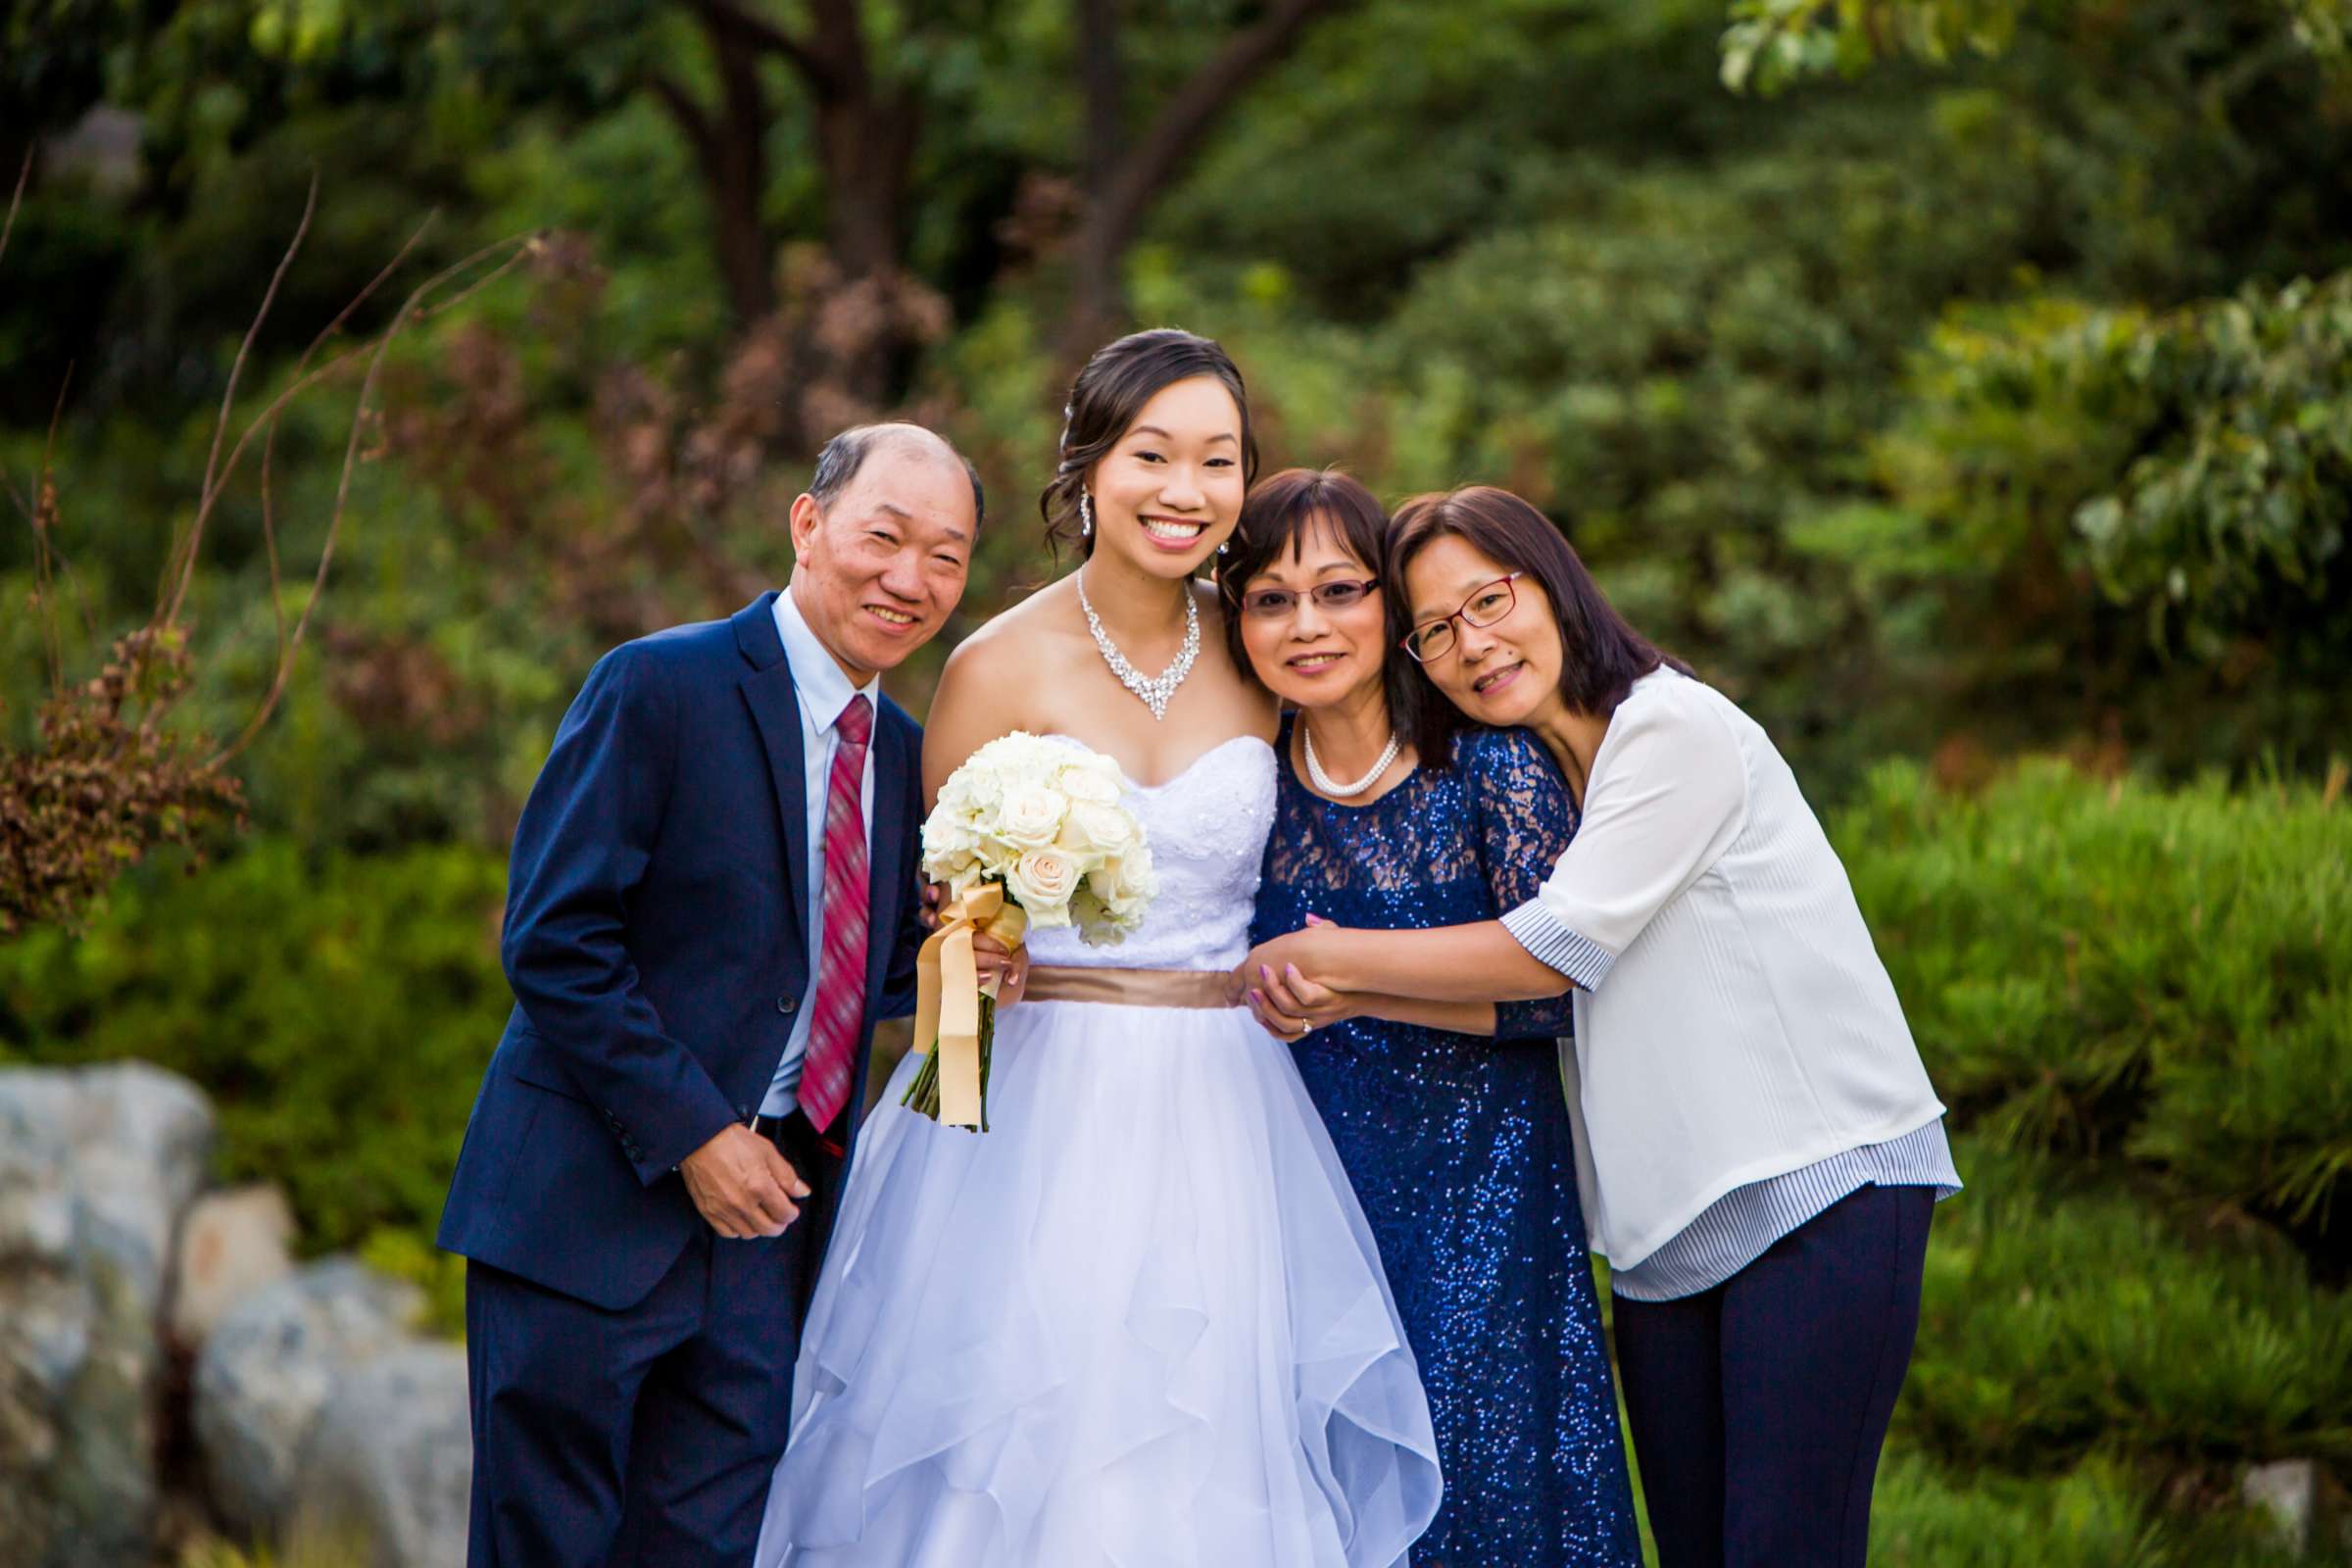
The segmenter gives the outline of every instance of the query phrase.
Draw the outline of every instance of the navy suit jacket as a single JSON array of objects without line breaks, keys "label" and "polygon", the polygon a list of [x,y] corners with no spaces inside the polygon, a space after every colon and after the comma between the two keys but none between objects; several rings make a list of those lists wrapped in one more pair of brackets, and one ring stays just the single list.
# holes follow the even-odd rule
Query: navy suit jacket
[{"label": "navy suit jacket", "polygon": [[[564,717],[520,819],[513,852],[501,956],[516,1000],[476,1100],[439,1230],[441,1247],[610,1310],[642,1301],[705,1224],[674,1167],[726,1126],[756,1113],[812,984],[804,916],[810,873],[801,719],[769,593],[726,620],[673,628],[619,647],[598,662]],[[911,1012],[921,927],[916,847],[920,820],[919,726],[885,697],[873,732],[869,935],[863,1029],[851,1098],[836,1132],[849,1142],[861,1115],[874,1021]],[[817,1201],[838,1202],[837,1182]]]}]

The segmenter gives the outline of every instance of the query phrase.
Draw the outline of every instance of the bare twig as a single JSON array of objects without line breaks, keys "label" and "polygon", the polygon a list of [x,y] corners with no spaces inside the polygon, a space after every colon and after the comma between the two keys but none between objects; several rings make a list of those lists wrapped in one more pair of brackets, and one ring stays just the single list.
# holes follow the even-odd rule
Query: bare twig
[{"label": "bare twig", "polygon": [[[282,576],[275,525],[272,483],[274,443],[281,419],[271,416],[265,439],[260,481],[264,544],[269,575],[274,633],[274,656],[282,662],[288,654],[286,620],[282,598]],[[437,214],[431,214],[370,281],[315,336],[295,365],[294,373],[299,380],[317,354],[403,265],[429,228]]]},{"label": "bare twig", "polygon": [[22,165],[19,177],[13,192],[5,220],[0,221],[0,257],[4,257],[9,239],[28,181],[33,162],[33,151],[28,147]]},{"label": "bare twig", "polygon": [[[412,321],[424,321],[457,307],[519,264],[539,243],[538,232],[487,245],[425,281],[407,297],[391,322],[375,340],[353,417],[335,498],[331,507],[311,592],[281,654],[269,691],[239,735],[204,762],[205,770],[217,769],[239,753],[259,735],[287,687],[299,648],[322,595],[359,460],[368,406],[391,345]],[[434,291],[502,249],[511,252],[499,265],[449,298],[430,305],[424,303]],[[237,450],[252,436],[250,427]]]},{"label": "bare twig", "polygon": [[50,598],[52,550],[51,535],[57,510],[54,465],[55,443],[74,368],[70,363],[59,388],[46,435],[31,515],[34,544],[35,592],[43,604],[42,640],[49,659],[52,693],[64,692],[63,639]]},{"label": "bare twig", "polygon": [[169,602],[160,606],[162,625],[173,625],[185,599],[216,487],[220,448],[228,427],[237,387],[256,341],[286,275],[308,232],[316,208],[319,178],[314,170],[301,220],[276,268],[235,358],[227,378],[201,487],[199,509],[181,548],[180,570],[167,572]]}]

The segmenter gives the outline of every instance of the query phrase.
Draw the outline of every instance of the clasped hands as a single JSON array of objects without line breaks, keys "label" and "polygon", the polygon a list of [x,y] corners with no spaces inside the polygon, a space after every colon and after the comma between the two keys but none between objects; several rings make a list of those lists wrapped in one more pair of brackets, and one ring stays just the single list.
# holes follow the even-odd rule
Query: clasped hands
[{"label": "clasped hands", "polygon": [[1279,1038],[1299,1039],[1319,1027],[1362,1014],[1360,999],[1317,981],[1312,975],[1324,970],[1318,950],[1325,934],[1338,930],[1332,923],[1309,913],[1307,929],[1269,940],[1255,948],[1228,976],[1228,1000],[1236,1005],[1247,1004],[1263,1027]]}]

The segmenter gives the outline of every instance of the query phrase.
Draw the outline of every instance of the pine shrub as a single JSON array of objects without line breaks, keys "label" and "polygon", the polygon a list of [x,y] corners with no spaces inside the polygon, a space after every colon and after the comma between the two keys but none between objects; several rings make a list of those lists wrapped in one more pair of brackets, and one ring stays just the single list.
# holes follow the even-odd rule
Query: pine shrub
[{"label": "pine shrub", "polygon": [[1874,772],[1860,805],[1839,818],[1837,838],[1932,1074],[1959,1120],[2003,1147],[2073,1154],[2120,1154],[2173,1176],[2187,1192],[2279,1221],[2327,1271],[2347,1261],[2341,1199],[2352,1176],[2352,810],[2333,798],[2341,787],[2263,786],[2232,793],[2215,780],[2171,793],[2130,780],[2097,780],[2056,762],[2032,762],[1975,796],[1936,789],[1918,766],[1892,763]]}]

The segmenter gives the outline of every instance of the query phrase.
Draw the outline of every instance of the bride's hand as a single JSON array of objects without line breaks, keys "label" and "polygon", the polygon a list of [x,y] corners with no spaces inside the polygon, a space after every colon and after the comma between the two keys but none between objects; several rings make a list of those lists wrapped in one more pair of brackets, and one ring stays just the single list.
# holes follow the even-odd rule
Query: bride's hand
[{"label": "bride's hand", "polygon": [[973,951],[978,977],[985,984],[993,978],[999,980],[995,1004],[1000,1009],[1017,1004],[1023,995],[1029,968],[1027,949],[1009,950],[986,931],[975,931],[973,938]]},{"label": "bride's hand", "polygon": [[1346,935],[1342,928],[1309,913],[1306,928],[1262,942],[1228,975],[1227,996],[1230,1005],[1240,1006],[1250,1003],[1251,989],[1262,986],[1261,968],[1279,973],[1293,966],[1311,983],[1333,990],[1329,945]]},{"label": "bride's hand", "polygon": [[1287,964],[1280,970],[1261,965],[1257,985],[1250,990],[1250,1006],[1261,1025],[1280,1038],[1300,1039],[1314,1029],[1358,1015],[1360,1009],[1351,997],[1310,981],[1295,965]]}]

